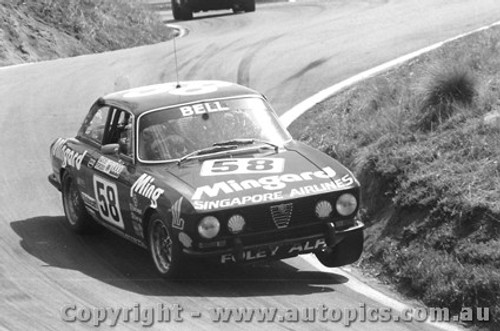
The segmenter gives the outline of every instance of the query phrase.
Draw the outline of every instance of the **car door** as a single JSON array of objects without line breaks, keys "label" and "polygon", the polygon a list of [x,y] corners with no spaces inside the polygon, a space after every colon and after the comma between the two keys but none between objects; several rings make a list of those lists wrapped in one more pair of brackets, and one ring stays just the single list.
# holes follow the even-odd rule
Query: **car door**
[{"label": "car door", "polygon": [[[131,137],[126,143],[125,134],[132,131],[133,115],[125,111],[108,105],[102,105],[95,110],[88,120],[87,126],[81,130],[82,139],[86,139],[90,148],[88,152],[91,157],[83,168],[87,190],[81,195],[87,195],[87,199],[94,201],[94,215],[108,227],[133,236],[138,237],[137,232],[130,220],[129,194],[131,177],[135,170]],[[127,142],[130,146],[129,150],[125,150]]]}]

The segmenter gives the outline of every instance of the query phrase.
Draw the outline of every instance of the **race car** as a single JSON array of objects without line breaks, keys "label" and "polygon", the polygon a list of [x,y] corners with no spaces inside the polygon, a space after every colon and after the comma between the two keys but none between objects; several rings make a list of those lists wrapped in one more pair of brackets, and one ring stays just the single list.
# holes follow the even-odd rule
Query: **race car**
[{"label": "race car", "polygon": [[195,12],[225,9],[232,9],[234,13],[241,12],[251,12],[255,11],[255,0],[171,0],[171,8],[174,19],[179,20],[189,20],[193,18],[193,13]]},{"label": "race car", "polygon": [[359,258],[363,248],[363,225],[357,217],[360,198],[360,185],[352,173],[333,158],[293,139],[282,126],[267,100],[262,94],[241,85],[219,81],[189,81],[145,86],[113,93],[100,98],[92,105],[75,137],[56,139],[50,146],[52,172],[47,179],[61,192],[67,226],[77,233],[89,233],[104,227],[148,250],[159,274],[166,278],[182,277],[185,266],[203,259],[222,264],[253,262],[281,259],[313,252],[324,265],[332,267],[353,263]]}]

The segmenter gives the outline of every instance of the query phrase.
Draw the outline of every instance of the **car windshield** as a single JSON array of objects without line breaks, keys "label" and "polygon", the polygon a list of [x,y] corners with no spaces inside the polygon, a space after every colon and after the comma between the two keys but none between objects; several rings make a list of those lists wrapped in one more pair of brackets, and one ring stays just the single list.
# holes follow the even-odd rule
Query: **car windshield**
[{"label": "car windshield", "polygon": [[237,98],[203,101],[150,112],[142,116],[139,121],[138,148],[139,161],[166,161],[178,159],[193,152],[223,143],[239,145],[237,141],[252,140],[256,143],[267,142],[280,146],[292,137],[280,125],[275,114],[263,99],[256,97]]}]

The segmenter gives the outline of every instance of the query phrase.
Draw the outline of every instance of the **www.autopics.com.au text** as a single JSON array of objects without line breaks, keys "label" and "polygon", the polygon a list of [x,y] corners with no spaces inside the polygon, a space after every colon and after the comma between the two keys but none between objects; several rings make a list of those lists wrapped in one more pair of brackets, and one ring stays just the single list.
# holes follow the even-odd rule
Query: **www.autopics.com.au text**
[{"label": "www.autopics.com.au text", "polygon": [[167,305],[161,304],[146,306],[138,304],[128,307],[92,307],[69,304],[62,307],[60,311],[61,320],[70,323],[79,322],[97,327],[103,324],[115,326],[121,323],[135,323],[144,326],[151,326],[157,323],[183,323],[187,318],[196,319],[205,319],[213,323],[297,323],[301,322],[340,323],[347,327],[355,322],[369,322],[373,323],[400,322],[404,323],[417,322],[462,322],[489,321],[489,308],[463,308],[459,315],[451,316],[448,308],[411,308],[400,311],[396,311],[387,307],[368,307],[362,302],[358,307],[346,308],[334,308],[321,304],[316,307],[296,308],[282,308],[268,307],[264,308],[224,307],[211,308],[203,312],[199,311],[188,311],[178,304]]}]

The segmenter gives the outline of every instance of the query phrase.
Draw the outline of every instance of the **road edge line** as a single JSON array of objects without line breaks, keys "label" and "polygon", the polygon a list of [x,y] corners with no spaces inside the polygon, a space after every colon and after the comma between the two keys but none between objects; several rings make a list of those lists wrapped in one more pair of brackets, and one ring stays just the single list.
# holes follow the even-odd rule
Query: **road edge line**
[{"label": "road edge line", "polygon": [[335,94],[364,80],[386,71],[398,65],[402,64],[419,56],[434,50],[448,43],[465,37],[491,28],[500,25],[500,21],[482,27],[459,35],[434,44],[421,49],[402,56],[355,75],[347,79],[318,92],[312,96],[299,103],[287,111],[279,117],[282,124],[287,128],[297,119],[302,115],[311,109],[317,104],[327,99]]}]

